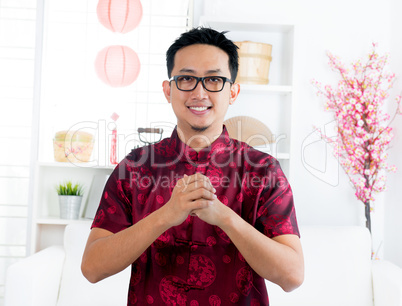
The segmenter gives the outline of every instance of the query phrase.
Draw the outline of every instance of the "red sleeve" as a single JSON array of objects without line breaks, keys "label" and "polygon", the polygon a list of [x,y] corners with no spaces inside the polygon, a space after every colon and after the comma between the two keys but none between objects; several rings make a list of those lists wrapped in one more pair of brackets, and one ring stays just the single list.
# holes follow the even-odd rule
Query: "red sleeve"
[{"label": "red sleeve", "polygon": [[91,227],[92,228],[96,227],[105,229],[111,232],[116,233],[132,225],[132,199],[129,176],[125,162],[123,160],[115,169],[112,173],[107,182],[104,189],[97,212]]},{"label": "red sleeve", "polygon": [[278,162],[276,161],[268,166],[265,185],[260,197],[256,223],[256,228],[258,229],[270,238],[281,235],[288,234],[294,234],[300,236],[295,211],[292,191],[291,187]]}]

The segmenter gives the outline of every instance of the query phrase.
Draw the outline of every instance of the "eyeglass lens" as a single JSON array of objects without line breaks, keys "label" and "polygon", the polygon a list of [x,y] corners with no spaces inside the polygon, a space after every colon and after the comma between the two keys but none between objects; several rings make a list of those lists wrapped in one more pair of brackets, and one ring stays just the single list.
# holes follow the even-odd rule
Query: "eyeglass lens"
[{"label": "eyeglass lens", "polygon": [[[187,90],[189,91],[194,90],[198,83],[198,79],[196,77],[188,76],[179,76],[176,81],[177,85],[180,90]],[[203,79],[203,84],[205,89],[209,91],[221,91],[223,88],[225,82],[224,81],[221,77],[217,77],[211,76],[213,77],[207,77]]]}]

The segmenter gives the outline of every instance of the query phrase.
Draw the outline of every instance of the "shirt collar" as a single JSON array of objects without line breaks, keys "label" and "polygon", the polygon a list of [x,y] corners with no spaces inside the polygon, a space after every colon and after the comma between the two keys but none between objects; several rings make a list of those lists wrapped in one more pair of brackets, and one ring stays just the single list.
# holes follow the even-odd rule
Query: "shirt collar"
[{"label": "shirt collar", "polygon": [[209,146],[197,152],[192,148],[180,140],[177,130],[177,125],[172,133],[170,140],[172,149],[173,147],[179,156],[180,160],[195,163],[203,163],[208,162],[214,154],[225,151],[229,148],[233,146],[233,142],[229,135],[225,126],[223,124],[222,132],[220,136]]}]

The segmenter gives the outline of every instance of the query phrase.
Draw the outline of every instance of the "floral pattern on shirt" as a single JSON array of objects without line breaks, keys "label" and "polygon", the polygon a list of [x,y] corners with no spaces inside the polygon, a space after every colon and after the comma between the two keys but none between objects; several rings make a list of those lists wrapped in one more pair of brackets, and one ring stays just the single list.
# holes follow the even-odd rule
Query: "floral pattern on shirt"
[{"label": "floral pattern on shirt", "polygon": [[[114,170],[107,183],[96,215],[92,227],[100,227],[115,233],[131,226],[161,207],[169,200],[176,182],[185,175],[191,175],[198,172],[208,176],[215,188],[219,200],[233,210],[262,233],[270,237],[286,234],[299,235],[291,188],[277,161],[272,156],[254,149],[242,142],[230,138],[224,127],[221,136],[208,147],[196,152],[181,141],[175,128],[171,137],[163,140],[158,143],[133,150]],[[268,305],[268,298],[264,279],[254,272],[223,230],[216,226],[212,226],[193,216],[189,216],[181,225],[170,228],[153,242],[149,248],[133,263],[128,296],[128,305],[255,305]]]}]

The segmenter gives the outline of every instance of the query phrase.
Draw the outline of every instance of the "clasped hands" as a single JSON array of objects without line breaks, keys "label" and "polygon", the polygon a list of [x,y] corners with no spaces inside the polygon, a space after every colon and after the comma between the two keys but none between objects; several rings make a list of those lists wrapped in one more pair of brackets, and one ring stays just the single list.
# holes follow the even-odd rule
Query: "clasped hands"
[{"label": "clasped hands", "polygon": [[208,177],[200,173],[195,174],[190,176],[184,175],[184,177],[177,182],[173,190],[170,200],[163,206],[170,219],[172,226],[178,225],[185,221],[189,215],[198,217],[205,222],[210,224],[219,226],[225,216],[227,216],[227,210],[231,210],[217,199],[216,192]]}]

